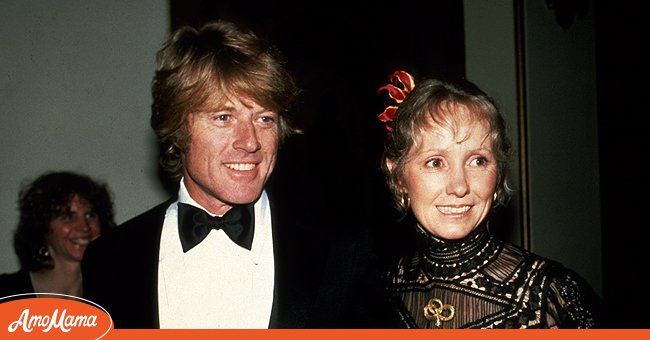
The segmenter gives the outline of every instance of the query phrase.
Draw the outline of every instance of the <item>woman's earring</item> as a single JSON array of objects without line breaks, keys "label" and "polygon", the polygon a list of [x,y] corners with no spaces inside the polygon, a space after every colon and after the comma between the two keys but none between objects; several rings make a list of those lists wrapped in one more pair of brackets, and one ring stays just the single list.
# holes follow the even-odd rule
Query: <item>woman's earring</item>
[{"label": "woman's earring", "polygon": [[400,201],[400,205],[405,212],[410,208],[410,198],[407,192],[402,192],[401,195]]},{"label": "woman's earring", "polygon": [[496,191],[493,195],[493,201],[496,201],[498,197],[498,195]]},{"label": "woman's earring", "polygon": [[44,257],[49,257],[49,252],[46,246],[44,245],[43,245],[39,248],[38,252],[39,256]]}]

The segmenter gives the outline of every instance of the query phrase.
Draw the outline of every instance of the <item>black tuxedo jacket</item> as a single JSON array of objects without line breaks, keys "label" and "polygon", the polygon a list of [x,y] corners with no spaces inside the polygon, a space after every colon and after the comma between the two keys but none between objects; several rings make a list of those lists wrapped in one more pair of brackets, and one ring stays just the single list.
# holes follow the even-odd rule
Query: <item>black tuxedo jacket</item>
[{"label": "black tuxedo jacket", "polygon": [[[296,201],[307,201],[294,197],[292,205],[282,204],[286,199],[275,200],[272,191],[268,191],[272,214],[275,267],[275,284],[274,297],[269,328],[378,328],[391,327],[383,317],[383,295],[379,282],[379,267],[373,260],[371,247],[366,234],[361,229],[344,226],[329,226],[303,206],[295,206]],[[91,243],[85,253],[82,265],[85,298],[97,303],[109,312],[117,328],[159,328],[157,296],[158,259],[162,226],[166,209],[176,198],[172,198],[115,228]]]}]

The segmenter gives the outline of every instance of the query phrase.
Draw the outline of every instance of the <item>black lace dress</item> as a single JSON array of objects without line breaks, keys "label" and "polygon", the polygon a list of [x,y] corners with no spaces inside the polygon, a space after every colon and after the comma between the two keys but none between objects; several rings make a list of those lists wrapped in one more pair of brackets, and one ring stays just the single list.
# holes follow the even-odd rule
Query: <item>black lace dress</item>
[{"label": "black lace dress", "polygon": [[589,284],[575,272],[554,261],[541,257],[516,246],[496,239],[489,232],[485,223],[462,240],[439,240],[418,227],[426,246],[421,250],[400,259],[387,270],[386,277],[389,297],[397,312],[398,321],[403,327],[414,328],[590,328],[599,327],[602,307],[602,301]]}]

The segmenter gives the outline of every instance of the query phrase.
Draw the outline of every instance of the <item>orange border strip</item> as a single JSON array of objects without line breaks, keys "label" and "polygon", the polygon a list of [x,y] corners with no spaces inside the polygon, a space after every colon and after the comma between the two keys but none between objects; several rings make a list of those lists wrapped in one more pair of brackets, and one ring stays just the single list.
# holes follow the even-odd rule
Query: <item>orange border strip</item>
[{"label": "orange border strip", "polygon": [[500,340],[520,339],[531,340],[541,339],[548,340],[566,340],[584,339],[593,340],[606,339],[645,340],[650,339],[650,330],[638,329],[569,330],[397,330],[393,329],[379,330],[363,330],[359,329],[349,330],[244,330],[138,330],[112,329],[103,339],[115,340],[148,339],[154,338],[158,340],[175,339],[190,339],[194,340],[207,339],[261,339],[284,340],[329,340],[333,339],[340,340],[347,339],[402,340],[430,338],[435,336],[450,340],[487,340],[491,339]]}]

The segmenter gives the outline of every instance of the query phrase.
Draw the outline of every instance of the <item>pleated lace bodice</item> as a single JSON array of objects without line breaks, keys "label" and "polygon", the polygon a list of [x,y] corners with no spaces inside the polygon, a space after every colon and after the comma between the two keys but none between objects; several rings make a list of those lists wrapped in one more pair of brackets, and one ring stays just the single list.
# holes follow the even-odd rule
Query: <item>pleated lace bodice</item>
[{"label": "pleated lace bodice", "polygon": [[425,245],[422,249],[399,259],[386,274],[388,291],[402,325],[411,328],[586,328],[597,327],[602,303],[599,297],[581,276],[559,263],[534,254],[514,245],[496,239],[483,224],[465,238],[458,240],[444,240],[436,238],[418,227]]}]

